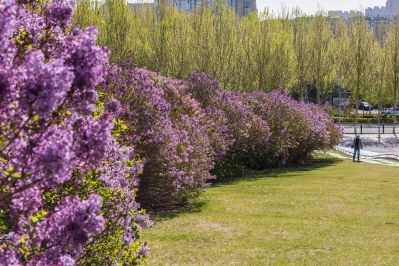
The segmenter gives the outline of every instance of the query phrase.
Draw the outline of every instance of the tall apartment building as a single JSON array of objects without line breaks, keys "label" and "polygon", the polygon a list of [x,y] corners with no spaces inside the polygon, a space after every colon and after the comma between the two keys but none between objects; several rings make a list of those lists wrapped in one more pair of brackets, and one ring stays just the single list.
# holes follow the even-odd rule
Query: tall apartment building
[{"label": "tall apartment building", "polygon": [[[235,4],[233,5],[229,5],[231,6],[235,9],[236,13],[239,17],[242,17],[252,12],[257,12],[256,1],[257,0],[234,0],[235,2]],[[227,3],[228,5],[230,4],[228,3]]]},{"label": "tall apartment building", "polygon": [[399,0],[388,0],[385,6],[379,7],[376,6],[372,8],[370,7],[366,9],[365,14],[366,17],[371,19],[376,18],[382,18],[380,17],[387,18],[391,18],[396,16],[399,15]]}]

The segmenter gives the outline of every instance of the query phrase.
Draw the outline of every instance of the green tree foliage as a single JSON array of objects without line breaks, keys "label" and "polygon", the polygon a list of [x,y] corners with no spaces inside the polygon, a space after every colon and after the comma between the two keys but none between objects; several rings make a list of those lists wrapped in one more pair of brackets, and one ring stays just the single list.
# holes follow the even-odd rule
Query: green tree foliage
[{"label": "green tree foliage", "polygon": [[[399,86],[399,21],[392,24],[388,32],[386,42],[386,53],[388,54],[387,59],[388,62],[387,67],[387,77],[390,89],[392,105],[396,110],[397,105],[397,101]],[[394,118],[394,123],[396,126],[397,120],[396,122],[396,115]],[[394,134],[396,130],[394,126]]]},{"label": "green tree foliage", "polygon": [[344,66],[344,70],[341,82],[352,91],[352,99],[355,104],[356,120],[355,124],[357,123],[358,109],[362,94],[366,94],[365,89],[369,83],[371,70],[371,50],[373,42],[372,32],[368,27],[365,20],[360,16],[356,16],[349,22],[347,30],[341,41],[341,52],[340,60],[344,62],[340,65]]}]

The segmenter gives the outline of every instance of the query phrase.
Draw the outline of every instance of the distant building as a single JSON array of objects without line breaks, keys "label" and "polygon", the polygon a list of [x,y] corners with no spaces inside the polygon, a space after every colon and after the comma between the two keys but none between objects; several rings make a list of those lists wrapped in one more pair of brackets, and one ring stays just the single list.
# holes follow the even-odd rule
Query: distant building
[{"label": "distant building", "polygon": [[257,12],[256,1],[257,0],[235,0],[236,4],[231,6],[234,8],[235,7],[236,14],[240,17],[242,17],[252,12]]},{"label": "distant building", "polygon": [[200,1],[194,0],[174,0],[173,2],[177,9],[187,11],[193,10],[198,8],[200,3]]},{"label": "distant building", "polygon": [[[256,0],[226,0],[226,5],[234,10],[239,17],[245,16],[252,12],[257,12]],[[172,2],[176,7],[177,9],[189,12],[195,10],[199,8],[203,5],[207,5],[214,6],[214,0],[172,0]],[[140,9],[144,6],[150,5],[154,5],[154,1],[153,3],[129,3],[129,5],[132,9],[136,8]],[[160,0],[155,0],[155,3],[159,1]]]},{"label": "distant building", "polygon": [[[381,7],[377,6],[373,7],[368,7],[365,11],[364,15],[369,22],[370,26],[374,26],[378,23],[385,22],[390,20],[399,14],[399,0],[387,0],[386,5]],[[350,18],[359,13],[359,11],[344,11],[338,10],[336,11],[329,11],[328,14],[329,17],[342,17],[345,21],[349,21]]]},{"label": "distant building", "polygon": [[366,17],[366,21],[367,21],[369,26],[372,28],[380,27],[382,26],[386,26],[392,22],[393,21],[393,17],[376,16],[372,17],[368,16],[370,17]]},{"label": "distant building", "polygon": [[359,13],[360,12],[352,10],[350,11],[345,11],[337,10],[335,11],[328,11],[328,17],[340,17],[344,19],[345,21],[349,21],[349,19]]},{"label": "distant building", "polygon": [[[226,5],[234,10],[239,17],[242,17],[247,15],[252,12],[257,12],[256,4],[256,0],[226,0]],[[193,11],[198,8],[202,5],[207,5],[208,3],[211,7],[215,4],[214,0],[174,0],[174,3],[178,9],[188,11]]]},{"label": "distant building", "polygon": [[[378,6],[372,7],[368,7],[363,15],[371,28],[373,28],[377,30],[381,30],[381,28],[386,26],[391,23],[394,18],[399,15],[399,0],[387,0],[386,5],[379,7]],[[361,13],[358,11],[344,11],[339,10],[335,11],[328,11],[328,18],[335,18],[342,17],[347,23],[350,19],[350,18]],[[378,32],[375,33],[379,36],[378,38],[382,40],[384,36]]]},{"label": "distant building", "polygon": [[397,16],[399,12],[399,0],[388,0],[385,6],[379,7],[376,6],[372,8],[370,7],[366,9],[365,14],[366,17],[371,19],[378,18],[391,18]]},{"label": "distant building", "polygon": [[148,7],[152,7],[154,6],[154,2],[144,2],[142,3],[128,3],[128,4],[131,9],[135,9],[142,10],[140,9]]}]

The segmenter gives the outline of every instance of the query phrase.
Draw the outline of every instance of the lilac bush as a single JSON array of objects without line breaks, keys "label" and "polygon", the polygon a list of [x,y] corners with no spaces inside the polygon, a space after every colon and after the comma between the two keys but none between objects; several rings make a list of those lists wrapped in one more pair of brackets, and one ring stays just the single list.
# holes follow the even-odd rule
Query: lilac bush
[{"label": "lilac bush", "polygon": [[248,106],[267,121],[271,131],[271,135],[268,146],[264,153],[263,160],[266,165],[277,166],[293,163],[297,163],[308,159],[309,155],[315,150],[331,149],[338,144],[340,137],[340,131],[329,116],[316,105],[294,100],[286,91],[277,90],[269,93],[258,92],[243,94]]},{"label": "lilac bush", "polygon": [[235,141],[234,145],[229,149],[229,155],[224,159],[219,167],[219,173],[227,172],[240,164],[247,168],[262,169],[267,167],[283,165],[307,159],[311,152],[318,149],[326,149],[331,148],[339,142],[340,132],[326,113],[314,105],[296,101],[286,93],[278,90],[270,93],[257,92],[251,93],[244,93],[230,92],[223,89],[218,82],[203,73],[193,72],[189,78],[190,90],[193,96],[201,102],[203,108],[212,108],[220,111],[227,117],[229,130]]},{"label": "lilac bush", "polygon": [[268,124],[262,117],[253,112],[245,102],[241,93],[228,91],[222,88],[218,82],[214,80],[204,73],[194,72],[189,78],[189,92],[201,103],[202,107],[209,111],[208,113],[220,112],[227,120],[227,133],[232,137],[233,143],[229,148],[228,152],[224,158],[218,162],[216,172],[218,176],[240,174],[244,168],[258,168],[259,162],[259,153],[266,148],[269,142],[270,133]]},{"label": "lilac bush", "polygon": [[107,80],[103,87],[104,94],[121,101],[122,106],[107,106],[113,109],[121,109],[120,118],[127,123],[129,130],[129,137],[128,141],[136,146],[139,153],[145,161],[143,172],[140,176],[140,183],[138,193],[138,199],[146,207],[152,209],[167,208],[185,203],[185,197],[191,192],[201,187],[207,181],[214,178],[210,172],[214,164],[214,158],[223,156],[230,144],[225,125],[226,121],[215,113],[213,119],[199,107],[199,103],[190,97],[184,82],[165,78],[143,69],[120,68],[115,66],[110,69]]},{"label": "lilac bush", "polygon": [[[73,265],[78,261],[88,264],[120,263],[122,258],[134,264],[141,260],[149,252],[146,244],[139,241],[137,233],[138,228],[149,224],[148,217],[140,211],[135,199],[135,193],[142,164],[132,146],[126,147],[114,139],[118,130],[114,125],[115,109],[96,110],[98,96],[95,88],[103,81],[105,67],[108,63],[108,51],[96,45],[96,30],[92,28],[82,30],[69,28],[74,2],[54,1],[49,5],[42,5],[34,1],[18,4],[12,0],[0,0],[0,221],[0,265]],[[114,250],[112,254],[101,253],[103,247]],[[108,105],[118,105],[114,101]]]}]

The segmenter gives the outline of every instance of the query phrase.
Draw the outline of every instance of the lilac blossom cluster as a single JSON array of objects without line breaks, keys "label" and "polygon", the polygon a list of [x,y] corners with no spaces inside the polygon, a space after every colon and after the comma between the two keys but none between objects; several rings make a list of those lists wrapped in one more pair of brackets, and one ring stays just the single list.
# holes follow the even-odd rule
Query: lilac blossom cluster
[{"label": "lilac blossom cluster", "polygon": [[[108,64],[108,50],[96,45],[96,31],[93,27],[83,30],[69,28],[74,2],[57,0],[45,5],[34,1],[19,4],[12,0],[0,0],[0,217],[6,217],[7,228],[0,232],[0,265],[74,265],[78,259],[91,264],[90,251],[100,249],[110,233],[116,230],[120,233],[120,241],[130,253],[131,261],[135,263],[148,253],[147,245],[138,240],[137,233],[138,227],[149,225],[148,216],[140,212],[135,199],[135,191],[138,184],[138,175],[142,169],[142,162],[138,159],[134,148],[121,146],[113,137],[115,102],[110,103],[111,109],[99,110],[93,115],[98,98],[96,87],[103,82],[105,68]],[[116,263],[111,255],[107,260]]]}]

